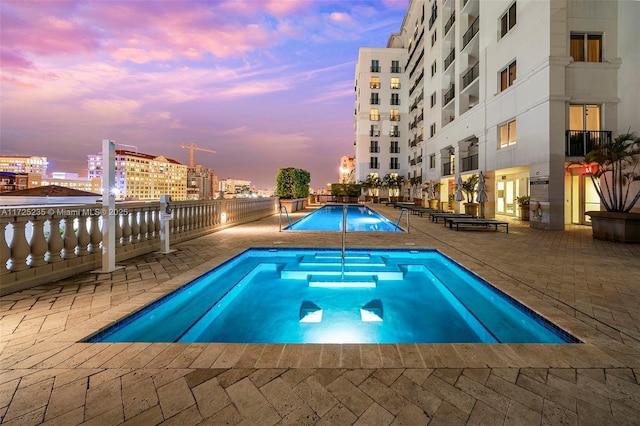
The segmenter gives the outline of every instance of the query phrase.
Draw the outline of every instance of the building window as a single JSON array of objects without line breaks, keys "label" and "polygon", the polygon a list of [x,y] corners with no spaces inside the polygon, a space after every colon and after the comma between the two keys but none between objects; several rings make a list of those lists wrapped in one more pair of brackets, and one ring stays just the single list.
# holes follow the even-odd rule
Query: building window
[{"label": "building window", "polygon": [[370,88],[373,89],[380,89],[380,78],[378,77],[373,77],[372,75],[370,83]]},{"label": "building window", "polygon": [[437,68],[436,61],[434,61],[431,66],[431,76],[433,77],[435,74],[437,70]]},{"label": "building window", "polygon": [[435,154],[431,154],[429,157],[429,167],[430,169],[434,169],[436,166],[436,158]]},{"label": "building window", "polygon": [[397,141],[391,141],[390,149],[390,153],[400,153],[399,142]]},{"label": "building window", "polygon": [[400,121],[400,114],[398,109],[391,109],[390,112],[390,120],[393,121]]},{"label": "building window", "polygon": [[376,125],[371,125],[370,128],[370,136],[374,137],[378,137],[380,136],[380,132],[379,127],[376,123]]},{"label": "building window", "polygon": [[377,169],[379,168],[378,157],[371,157],[370,159],[369,168],[372,169]]},{"label": "building window", "polygon": [[379,148],[378,141],[374,140],[371,140],[370,143],[370,153],[377,153],[379,152]]},{"label": "building window", "polygon": [[399,94],[391,94],[391,99],[390,101],[391,105],[400,105],[400,103]]},{"label": "building window", "polygon": [[370,104],[373,105],[378,105],[380,104],[379,99],[379,94],[376,92],[372,93],[371,92]]},{"label": "building window", "polygon": [[395,169],[399,169],[399,159],[396,157],[391,157],[390,160],[390,169],[394,170]]},{"label": "building window", "polygon": [[516,3],[514,2],[500,19],[501,34],[501,38],[505,36],[507,33],[509,31],[515,26],[516,22]]},{"label": "building window", "polygon": [[437,30],[434,30],[431,36],[431,46],[435,46],[434,45],[437,39]]},{"label": "building window", "polygon": [[392,61],[391,72],[394,73],[399,73],[401,72],[401,68],[398,60],[394,60]]},{"label": "building window", "polygon": [[516,119],[509,122],[499,126],[499,136],[500,148],[503,148],[512,145],[516,143]]},{"label": "building window", "polygon": [[436,103],[437,99],[436,92],[433,92],[430,97],[430,107],[434,107]]},{"label": "building window", "polygon": [[577,62],[602,62],[602,57],[601,53],[602,47],[602,35],[600,34],[572,33],[570,37],[570,56]]},{"label": "building window", "polygon": [[516,60],[507,67],[500,72],[500,91],[503,91],[509,87],[513,85],[513,84],[516,79]]},{"label": "building window", "polygon": [[380,119],[379,111],[377,108],[373,108],[370,112],[370,120],[373,121],[379,121]]},{"label": "building window", "polygon": [[436,131],[436,124],[434,123],[433,122],[430,126],[430,137],[433,137],[435,135]]},{"label": "building window", "polygon": [[372,60],[371,63],[371,72],[380,72],[380,69],[379,60]]},{"label": "building window", "polygon": [[399,126],[397,125],[392,125],[390,128],[390,130],[389,135],[393,137],[399,137],[400,135]]},{"label": "building window", "polygon": [[391,79],[390,88],[393,89],[400,89],[400,78],[398,77],[392,77]]}]

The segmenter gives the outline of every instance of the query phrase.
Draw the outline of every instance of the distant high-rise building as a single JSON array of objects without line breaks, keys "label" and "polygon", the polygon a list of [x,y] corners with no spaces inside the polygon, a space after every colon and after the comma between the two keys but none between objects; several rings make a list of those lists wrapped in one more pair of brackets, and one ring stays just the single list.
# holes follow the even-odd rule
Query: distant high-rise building
[{"label": "distant high-rise building", "polygon": [[356,94],[355,133],[356,180],[365,181],[368,175],[395,172],[416,183],[439,183],[440,201],[446,201],[455,191],[455,181],[483,172],[488,189],[484,215],[519,215],[518,196],[529,195],[536,208],[530,219],[533,228],[561,230],[568,224],[587,224],[589,219],[583,212],[599,209],[600,202],[585,168],[570,166],[601,142],[638,128],[638,80],[640,2],[601,0],[493,0],[411,0],[399,32],[391,34],[386,48],[362,48],[359,53],[355,79]]},{"label": "distant high-rise building", "polygon": [[214,170],[200,165],[193,166],[193,168],[189,167],[187,173],[187,198],[191,200],[210,199],[217,198],[218,194],[218,177],[214,174]]},{"label": "distant high-rise building", "polygon": [[32,156],[28,157],[24,156],[4,156],[0,156],[0,171],[7,172],[32,174],[41,175],[46,175],[48,163],[47,161],[47,157],[37,156]]},{"label": "distant high-rise building", "polygon": [[101,193],[101,179],[96,177],[92,178],[83,178],[74,173],[53,173],[51,178],[44,176],[42,177],[40,186],[55,185],[93,193]]},{"label": "distant high-rise building", "polygon": [[[125,150],[115,150],[115,182],[118,199],[135,199],[146,200],[159,199],[161,195],[169,195],[175,200],[187,200],[187,166],[169,158]],[[103,163],[102,152],[94,155],[88,155],[88,170],[89,178],[102,177]]]},{"label": "distant high-rise building", "polygon": [[354,162],[354,156],[342,156],[340,159],[339,178],[338,183],[355,183],[354,173],[355,169]]},{"label": "distant high-rise building", "polygon": [[252,191],[251,188],[251,181],[228,178],[227,179],[219,181],[219,191],[223,194],[225,198],[232,198],[239,197],[237,198],[247,197],[251,196]]}]

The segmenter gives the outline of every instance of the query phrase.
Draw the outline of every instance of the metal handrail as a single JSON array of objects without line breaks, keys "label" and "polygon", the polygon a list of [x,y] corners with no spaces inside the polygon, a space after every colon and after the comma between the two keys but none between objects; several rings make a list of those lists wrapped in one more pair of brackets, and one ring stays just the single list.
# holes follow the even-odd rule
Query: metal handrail
[{"label": "metal handrail", "polygon": [[341,252],[341,276],[344,277],[345,261],[346,240],[347,224],[347,205],[343,205],[342,231]]},{"label": "metal handrail", "polygon": [[290,218],[287,207],[283,205],[280,205],[279,214],[279,232],[283,231],[282,230],[282,210],[284,207],[285,213],[290,227],[292,225]]},{"label": "metal handrail", "polygon": [[410,217],[409,210],[406,208],[402,208],[401,207],[400,214],[396,223],[396,226],[399,226],[403,213],[406,212],[406,220],[407,226],[406,224],[407,232],[408,233],[410,233]]}]

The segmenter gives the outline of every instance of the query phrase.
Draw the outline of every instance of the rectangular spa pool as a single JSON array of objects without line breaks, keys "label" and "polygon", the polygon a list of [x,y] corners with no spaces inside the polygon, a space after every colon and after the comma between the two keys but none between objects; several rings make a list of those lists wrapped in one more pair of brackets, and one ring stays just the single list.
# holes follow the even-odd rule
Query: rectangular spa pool
[{"label": "rectangular spa pool", "polygon": [[286,228],[284,230],[303,231],[342,231],[343,223],[343,210],[346,209],[347,228],[346,232],[403,232],[403,229],[375,211],[366,206],[352,204],[326,205],[302,218]]},{"label": "rectangular spa pool", "polygon": [[86,339],[90,342],[190,342],[283,343],[578,343],[577,339],[524,306],[436,250],[390,250],[368,249],[346,250],[343,264],[340,249],[252,248],[184,286]]}]

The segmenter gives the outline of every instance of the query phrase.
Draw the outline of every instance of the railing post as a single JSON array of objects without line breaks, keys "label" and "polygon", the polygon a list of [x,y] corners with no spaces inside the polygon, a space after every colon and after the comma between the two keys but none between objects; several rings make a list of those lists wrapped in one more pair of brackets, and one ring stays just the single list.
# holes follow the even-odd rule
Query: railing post
[{"label": "railing post", "polygon": [[99,226],[99,220],[100,216],[96,215],[90,215],[90,241],[88,247],[88,251],[91,253],[95,253],[100,251],[100,243],[102,239],[102,235]]},{"label": "railing post", "polygon": [[61,252],[64,245],[60,230],[60,223],[61,219],[53,214],[49,220],[50,225],[49,228],[50,229],[48,238],[47,239],[48,245],[48,249],[45,255],[45,261],[48,263],[55,263],[63,260],[61,256]]},{"label": "railing post", "polygon": [[8,243],[6,239],[6,228],[9,222],[8,217],[0,217],[0,276],[8,274],[10,272],[7,267],[7,263],[11,256],[11,251]]},{"label": "railing post", "polygon": [[127,211],[126,213],[122,213],[122,245],[124,246],[128,245],[132,241],[130,241],[132,230],[131,225],[129,219],[129,214]]},{"label": "railing post", "polygon": [[77,242],[76,255],[80,256],[84,256],[90,254],[88,249],[90,242],[90,237],[89,233],[87,229],[87,216],[82,216],[82,215],[78,217],[78,225]]},{"label": "railing post", "polygon": [[13,223],[13,237],[10,245],[11,253],[11,271],[18,271],[28,269],[29,267],[26,262],[27,257],[30,249],[25,234],[25,227],[28,219],[25,217],[16,217]]},{"label": "railing post", "polygon": [[48,247],[44,232],[44,225],[46,220],[46,216],[35,216],[32,222],[33,231],[31,240],[30,249],[31,258],[29,263],[31,267],[38,266],[46,264],[45,257]]},{"label": "railing post", "polygon": [[64,223],[63,242],[63,247],[61,253],[61,257],[66,260],[71,259],[77,257],[75,252],[78,241],[77,237],[73,228],[74,218],[68,215],[63,219]]}]

